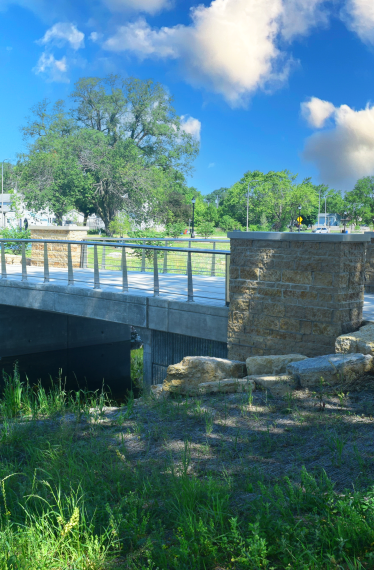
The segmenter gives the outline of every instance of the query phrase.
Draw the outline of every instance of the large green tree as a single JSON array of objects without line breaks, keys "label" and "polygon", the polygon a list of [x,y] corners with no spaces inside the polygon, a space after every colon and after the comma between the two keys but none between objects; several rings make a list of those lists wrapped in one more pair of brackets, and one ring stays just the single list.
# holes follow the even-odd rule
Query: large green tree
[{"label": "large green tree", "polygon": [[368,176],[358,180],[353,189],[345,193],[345,205],[348,216],[355,224],[363,223],[369,225],[373,224],[374,206],[374,176]]},{"label": "large green tree", "polygon": [[110,137],[114,144],[119,140],[131,139],[143,154],[148,162],[164,169],[174,168],[182,172],[191,172],[192,164],[199,151],[199,143],[192,135],[184,131],[181,119],[176,113],[172,105],[173,99],[160,83],[156,83],[151,80],[141,80],[133,77],[125,78],[118,75],[111,75],[103,79],[92,77],[82,78],[75,84],[75,88],[71,96],[75,104],[71,112],[77,123],[85,128],[97,130]]},{"label": "large green tree", "polygon": [[[62,100],[52,106],[46,99],[32,108],[32,115],[22,130],[28,142],[28,152],[18,158],[17,179],[27,205],[35,210],[48,207],[55,212],[58,220],[73,207],[84,213],[86,219],[89,214],[95,213],[103,219],[107,232],[118,211],[125,211],[135,223],[161,219],[168,222],[176,213],[176,206],[171,217],[164,214],[173,208],[162,208],[169,195],[169,204],[175,203],[179,197],[181,187],[185,187],[184,174],[191,171],[192,163],[198,152],[199,145],[194,138],[183,130],[181,120],[172,106],[172,99],[160,84],[131,78],[124,79],[119,76],[110,75],[106,78],[82,78],[77,82],[71,96],[75,104],[70,111],[66,111]],[[185,203],[186,215],[188,207],[184,197],[179,203]]]},{"label": "large green tree", "polygon": [[49,208],[56,216],[58,224],[62,224],[62,217],[76,206],[78,200],[90,201],[90,187],[77,159],[75,140],[78,134],[78,130],[72,119],[66,114],[61,101],[52,106],[45,100],[33,108],[33,115],[22,130],[28,143],[28,152],[19,155],[17,165],[14,170],[14,176],[17,188],[23,195],[26,206],[33,210],[43,210]]},{"label": "large green tree", "polygon": [[285,230],[289,225],[293,225],[297,219],[300,205],[302,214],[308,215],[318,202],[318,198],[310,179],[306,179],[299,183],[297,181],[297,176],[285,170],[278,172],[271,171],[265,174],[259,171],[250,171],[245,174],[242,179],[229,189],[219,209],[220,220],[226,215],[238,222],[246,228],[247,203],[248,191],[249,197],[248,218],[249,226],[266,228],[278,231]]}]

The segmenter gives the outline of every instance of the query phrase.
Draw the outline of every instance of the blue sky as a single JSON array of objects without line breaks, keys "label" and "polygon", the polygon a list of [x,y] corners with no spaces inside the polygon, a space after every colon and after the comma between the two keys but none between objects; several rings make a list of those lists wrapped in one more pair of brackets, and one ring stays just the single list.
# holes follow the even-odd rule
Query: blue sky
[{"label": "blue sky", "polygon": [[359,177],[374,174],[374,0],[219,0],[200,2],[189,0],[0,0],[1,123],[0,160],[13,159],[25,148],[19,130],[32,105],[43,99],[66,99],[75,81],[81,76],[100,76],[115,73],[160,81],[174,97],[176,110],[183,118],[185,129],[201,139],[201,150],[190,183],[206,194],[222,186],[230,186],[248,170],[264,171],[285,169],[342,190],[350,189]]}]

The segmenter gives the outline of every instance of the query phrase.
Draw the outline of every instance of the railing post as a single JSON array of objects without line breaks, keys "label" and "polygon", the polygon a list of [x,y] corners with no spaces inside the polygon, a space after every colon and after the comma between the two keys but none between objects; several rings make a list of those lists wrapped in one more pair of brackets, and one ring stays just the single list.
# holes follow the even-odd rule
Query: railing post
[{"label": "railing post", "polygon": [[88,249],[87,245],[86,243],[82,243],[81,250],[81,262],[80,264],[81,268],[87,268]]},{"label": "railing post", "polygon": [[159,296],[159,279],[158,268],[157,251],[159,251],[155,249],[154,252],[154,296]]},{"label": "railing post", "polygon": [[[143,247],[142,254],[141,271],[141,272],[145,272],[145,250]],[[144,246],[144,241],[143,244]]]},{"label": "railing post", "polygon": [[[186,271],[186,275],[188,275],[188,255],[187,257],[187,262]],[[191,250],[192,244],[191,246],[191,241],[188,242],[188,246]]]},{"label": "railing post", "polygon": [[128,292],[128,282],[127,267],[126,252],[126,248],[122,246],[122,288],[123,292]]},{"label": "railing post", "polygon": [[226,306],[229,306],[230,302],[230,288],[229,290],[230,284],[230,254],[226,254],[225,256],[226,260],[225,275],[225,302]]},{"label": "railing post", "polygon": [[[167,272],[168,267],[167,256],[167,251],[164,251],[163,271],[164,274],[168,273]],[[165,247],[168,247],[168,242],[169,241],[165,240]]]},{"label": "railing post", "polygon": [[106,248],[103,244],[102,247],[102,252],[101,269],[105,270],[106,266]]},{"label": "railing post", "polygon": [[188,297],[187,302],[193,302],[194,300],[193,285],[192,268],[191,251],[188,251],[187,271],[188,283]]},{"label": "railing post", "polygon": [[97,245],[95,243],[94,248],[94,289],[100,289],[100,280],[99,269]]},{"label": "railing post", "polygon": [[69,242],[68,244],[68,286],[74,285],[73,265],[72,260],[71,248],[71,244]]},{"label": "railing post", "polygon": [[27,281],[27,272],[26,259],[26,255],[25,242],[22,242],[22,281]]},{"label": "railing post", "polygon": [[50,282],[49,281],[49,268],[48,249],[48,244],[46,243],[44,243],[44,283]]},{"label": "railing post", "polygon": [[1,279],[5,279],[7,278],[6,269],[5,249],[5,244],[2,240],[1,245]]},{"label": "railing post", "polygon": [[3,241],[1,244],[1,275],[2,279],[7,279],[6,263],[5,252],[5,244]]},{"label": "railing post", "polygon": [[[213,276],[214,277],[216,273],[215,269],[216,265],[216,258],[215,254],[212,254],[212,259],[211,272],[211,276]],[[213,242],[213,248],[215,251],[216,247],[216,242]]]}]

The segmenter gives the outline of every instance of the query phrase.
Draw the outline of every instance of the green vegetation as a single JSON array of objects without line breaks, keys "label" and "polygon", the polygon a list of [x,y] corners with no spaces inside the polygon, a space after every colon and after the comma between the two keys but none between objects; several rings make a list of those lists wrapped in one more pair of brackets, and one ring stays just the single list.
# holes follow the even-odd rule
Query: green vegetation
[{"label": "green vegetation", "polygon": [[[3,228],[0,233],[2,239],[10,239],[8,240],[17,239],[26,239],[31,237],[31,231],[19,228]],[[22,243],[11,241],[5,243],[5,249],[7,253],[18,254],[22,254]],[[26,244],[26,251],[31,251],[31,246]]]},{"label": "green vegetation", "polygon": [[71,94],[73,107],[60,100],[54,103],[45,100],[32,107],[30,118],[22,128],[28,151],[19,155],[16,167],[6,162],[4,178],[5,190],[13,194],[14,210],[21,204],[20,195],[28,208],[35,211],[48,209],[55,214],[58,224],[71,209],[83,212],[86,222],[89,215],[94,213],[104,221],[106,236],[124,235],[131,229],[161,224],[168,228],[169,236],[177,236],[190,225],[192,214],[191,198],[195,198],[195,228],[201,228],[200,234],[204,237],[212,236],[215,227],[227,232],[240,229],[265,230],[285,231],[296,226],[299,209],[305,226],[316,223],[319,203],[323,212],[325,203],[328,212],[338,214],[353,225],[372,224],[374,216],[374,177],[365,177],[358,181],[353,189],[344,195],[339,190],[313,184],[310,178],[299,180],[297,175],[286,170],[263,173],[257,170],[247,172],[229,188],[222,187],[204,196],[196,188],[187,186],[187,178],[199,151],[199,143],[183,129],[183,120],[174,111],[172,98],[161,84],[148,80],[110,75],[105,78],[85,77],[77,81]]},{"label": "green vegetation", "polygon": [[[371,569],[374,564],[374,498],[369,459],[360,439],[372,437],[362,422],[362,411],[347,394],[323,395],[326,406],[323,415],[313,404],[313,395],[306,401],[290,395],[286,400],[271,400],[266,393],[234,394],[185,399],[155,400],[146,397],[136,403],[132,396],[118,409],[104,407],[109,403],[104,393],[65,392],[60,379],[47,391],[40,386],[30,387],[21,383],[16,369],[12,377],[5,377],[0,400],[0,570],[112,570],[121,568],[132,570],[223,570],[266,569],[270,570]],[[330,479],[323,468],[316,469],[316,456],[331,474]],[[367,395],[359,401],[372,402],[372,396]]]}]

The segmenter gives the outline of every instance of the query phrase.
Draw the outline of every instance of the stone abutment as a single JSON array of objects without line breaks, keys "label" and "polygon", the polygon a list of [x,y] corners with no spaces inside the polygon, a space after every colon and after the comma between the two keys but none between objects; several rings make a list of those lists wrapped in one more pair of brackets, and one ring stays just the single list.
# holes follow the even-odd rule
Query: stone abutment
[{"label": "stone abutment", "polygon": [[331,235],[261,232],[233,232],[229,234],[231,241],[230,304],[228,326],[228,354],[230,359],[245,360],[248,356],[295,353],[300,353],[310,357],[334,352],[336,336],[358,329],[362,321],[366,251],[370,237],[365,234],[350,235],[344,234]]}]

